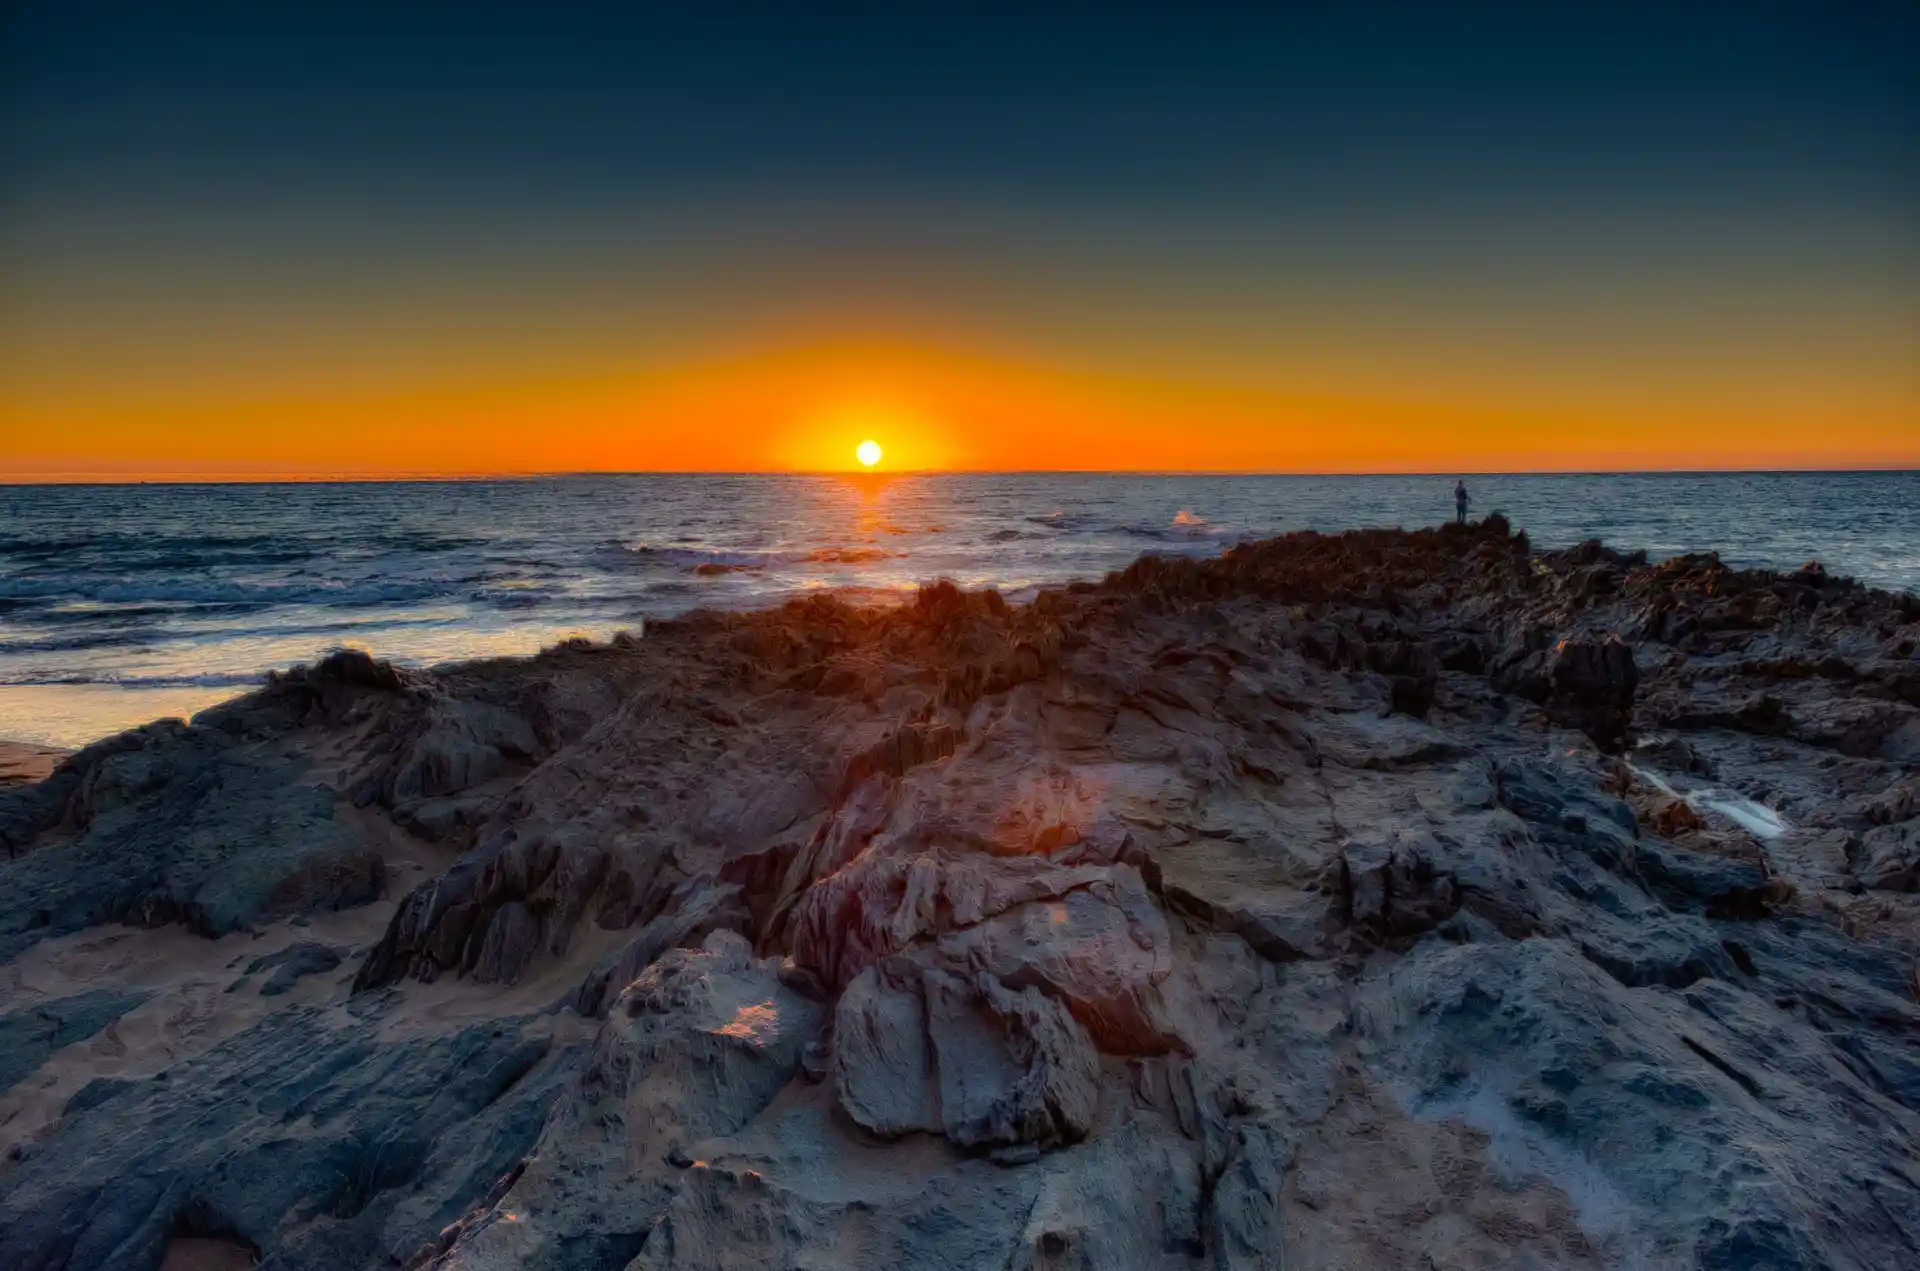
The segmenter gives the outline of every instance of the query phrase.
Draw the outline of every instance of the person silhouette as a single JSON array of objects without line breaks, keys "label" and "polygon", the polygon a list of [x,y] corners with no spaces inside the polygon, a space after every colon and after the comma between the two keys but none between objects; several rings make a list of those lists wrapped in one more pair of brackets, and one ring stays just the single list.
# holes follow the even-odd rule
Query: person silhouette
[{"label": "person silhouette", "polygon": [[1467,521],[1467,513],[1470,500],[1468,492],[1463,480],[1459,480],[1456,485],[1454,495],[1456,506],[1456,523],[1464,525]]}]

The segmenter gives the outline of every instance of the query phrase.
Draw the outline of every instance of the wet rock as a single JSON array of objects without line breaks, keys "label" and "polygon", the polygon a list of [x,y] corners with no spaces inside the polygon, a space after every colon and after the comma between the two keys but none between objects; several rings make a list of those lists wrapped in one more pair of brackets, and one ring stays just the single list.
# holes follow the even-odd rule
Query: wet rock
[{"label": "wet rock", "polygon": [[1540,760],[1518,760],[1501,764],[1495,772],[1498,801],[1535,827],[1535,831],[1550,841],[1580,847],[1611,868],[1629,868],[1637,855],[1637,818],[1626,802],[1602,792],[1596,783],[1554,763]]},{"label": "wet rock", "polygon": [[1668,839],[1682,833],[1700,830],[1704,824],[1700,816],[1685,799],[1662,796],[1651,801],[1647,810],[1647,824],[1656,833]]},{"label": "wet rock", "polygon": [[1674,735],[1649,740],[1636,748],[1633,756],[1636,761],[1649,763],[1663,772],[1692,775],[1711,779],[1718,776],[1718,771],[1712,760],[1683,738]]}]

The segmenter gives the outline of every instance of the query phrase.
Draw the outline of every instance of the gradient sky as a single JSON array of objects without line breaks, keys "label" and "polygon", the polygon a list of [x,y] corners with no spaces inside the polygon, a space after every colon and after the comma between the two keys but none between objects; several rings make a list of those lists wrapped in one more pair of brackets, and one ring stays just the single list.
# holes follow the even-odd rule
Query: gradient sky
[{"label": "gradient sky", "polygon": [[0,10],[0,477],[368,474],[847,467],[862,436],[877,436],[895,467],[1468,471],[1920,464],[1920,6],[1766,4],[1330,6],[1275,16],[1248,8],[840,6],[110,4],[63,0]]}]

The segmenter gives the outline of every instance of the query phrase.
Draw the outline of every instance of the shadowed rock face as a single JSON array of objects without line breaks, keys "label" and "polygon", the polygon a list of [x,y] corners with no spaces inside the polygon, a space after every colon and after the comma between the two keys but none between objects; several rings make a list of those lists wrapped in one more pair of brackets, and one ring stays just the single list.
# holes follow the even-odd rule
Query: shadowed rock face
[{"label": "shadowed rock face", "polygon": [[[0,791],[0,956],[22,961],[105,922],[182,923],[210,937],[383,905],[385,934],[360,949],[307,938],[233,967],[268,1014],[157,1069],[94,1081],[0,1167],[0,1266],[156,1267],[169,1240],[218,1239],[275,1267],[600,1268],[868,1267],[1181,1268],[1568,1266],[1875,1268],[1908,1264],[1920,1247],[1920,895],[1920,603],[1825,576],[1730,571],[1708,556],[1653,564],[1594,545],[1540,554],[1495,517],[1469,528],[1277,538],[1204,562],[1154,558],[1020,606],[939,584],[885,611],[816,598],[759,614],[695,614],[631,640],[415,673],[342,653],[197,720],[153,726],[75,754],[43,782]],[[22,1089],[145,998],[107,983],[98,999],[0,1003]],[[396,842],[442,853],[431,870],[395,875]]]}]

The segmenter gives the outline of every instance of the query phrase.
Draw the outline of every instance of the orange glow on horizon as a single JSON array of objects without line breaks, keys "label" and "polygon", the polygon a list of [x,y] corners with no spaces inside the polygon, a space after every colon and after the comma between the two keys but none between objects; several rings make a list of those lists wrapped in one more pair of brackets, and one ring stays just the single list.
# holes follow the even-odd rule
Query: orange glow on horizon
[{"label": "orange glow on horizon", "polygon": [[1822,377],[1632,383],[1546,370],[1493,382],[1447,368],[1380,378],[1373,392],[1356,392],[1354,374],[1310,366],[1242,383],[1069,367],[937,346],[853,342],[792,347],[639,371],[570,370],[397,389],[249,391],[244,384],[195,385],[191,394],[138,383],[8,389],[0,398],[0,479],[482,476],[595,471],[861,471],[861,443],[883,439],[886,470],[1406,472],[1920,466],[1920,391],[1884,380],[1853,391]]}]

